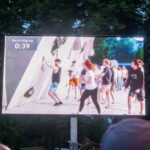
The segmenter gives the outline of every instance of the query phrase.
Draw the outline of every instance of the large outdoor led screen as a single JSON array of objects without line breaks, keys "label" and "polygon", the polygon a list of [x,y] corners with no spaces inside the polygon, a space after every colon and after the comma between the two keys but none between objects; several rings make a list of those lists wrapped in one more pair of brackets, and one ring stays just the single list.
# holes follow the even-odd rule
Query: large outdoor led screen
[{"label": "large outdoor led screen", "polygon": [[143,37],[80,37],[58,36],[5,36],[4,68],[3,71],[3,85],[2,108],[2,114],[61,114],[70,115],[74,114],[89,115],[145,115],[145,100],[144,77],[144,41]]}]

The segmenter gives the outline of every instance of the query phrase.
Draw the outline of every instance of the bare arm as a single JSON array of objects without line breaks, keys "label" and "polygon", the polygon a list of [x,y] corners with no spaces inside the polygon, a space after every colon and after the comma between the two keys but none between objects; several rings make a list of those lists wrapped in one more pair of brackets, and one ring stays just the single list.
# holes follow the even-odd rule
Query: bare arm
[{"label": "bare arm", "polygon": [[84,76],[82,74],[80,77],[80,83],[81,85],[82,81],[86,81],[84,80]]},{"label": "bare arm", "polygon": [[101,74],[97,75],[94,76],[97,78],[101,78],[107,73],[102,72]]},{"label": "bare arm", "polygon": [[50,65],[46,65],[52,69],[54,69],[54,67]]},{"label": "bare arm", "polygon": [[47,66],[51,68],[52,69],[54,69],[54,67],[48,64],[44,56],[42,58],[42,66],[45,62],[46,66]]}]

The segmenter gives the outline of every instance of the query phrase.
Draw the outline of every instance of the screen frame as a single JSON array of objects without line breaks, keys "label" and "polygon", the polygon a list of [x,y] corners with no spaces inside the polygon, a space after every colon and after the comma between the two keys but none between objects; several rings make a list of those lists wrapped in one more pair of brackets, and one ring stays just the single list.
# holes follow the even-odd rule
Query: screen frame
[{"label": "screen frame", "polygon": [[4,34],[3,37],[3,44],[2,63],[2,77],[1,92],[0,111],[0,115],[14,115],[18,116],[23,115],[29,115],[33,116],[37,115],[42,116],[67,116],[74,117],[85,116],[89,117],[93,116],[98,117],[100,116],[116,118],[125,117],[125,118],[132,117],[150,118],[150,101],[148,101],[148,87],[149,86],[145,85],[145,115],[123,115],[117,114],[113,115],[109,114],[99,114],[101,115],[93,114],[79,114],[81,115],[75,114],[16,114],[10,113],[12,114],[6,114],[2,113],[2,106],[3,88],[4,70],[4,57],[6,52],[5,51],[5,37],[14,36],[31,36],[29,37],[36,36],[53,36],[74,37],[95,37],[99,38],[114,37],[128,38],[141,37],[145,40],[143,40],[144,60],[144,77],[144,81],[146,84],[147,73],[148,67],[145,62],[146,54],[145,46],[146,36],[144,35],[80,35],[72,34],[68,35],[64,34],[24,34]]}]

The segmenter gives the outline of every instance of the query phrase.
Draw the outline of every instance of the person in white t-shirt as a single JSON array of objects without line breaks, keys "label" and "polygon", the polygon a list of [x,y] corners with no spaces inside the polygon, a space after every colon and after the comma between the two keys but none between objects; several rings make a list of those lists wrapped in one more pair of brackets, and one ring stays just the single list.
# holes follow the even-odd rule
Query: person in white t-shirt
[{"label": "person in white t-shirt", "polygon": [[90,96],[91,96],[91,98],[98,112],[99,115],[100,113],[100,107],[97,101],[97,94],[98,90],[97,85],[95,81],[95,76],[93,71],[93,67],[94,67],[90,60],[85,60],[84,64],[86,69],[86,73],[84,78],[85,82],[85,90],[82,95],[80,99],[80,105],[78,113],[81,112],[84,106],[84,103],[86,99]]}]

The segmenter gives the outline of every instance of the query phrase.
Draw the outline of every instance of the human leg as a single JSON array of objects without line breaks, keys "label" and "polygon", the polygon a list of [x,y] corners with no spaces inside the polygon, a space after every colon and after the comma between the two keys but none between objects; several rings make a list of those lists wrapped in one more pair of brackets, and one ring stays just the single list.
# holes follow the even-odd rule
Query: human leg
[{"label": "human leg", "polygon": [[104,92],[106,95],[106,107],[107,109],[110,105],[110,86],[112,85],[108,84],[108,85],[103,84],[101,91],[102,95]]},{"label": "human leg", "polygon": [[116,103],[115,102],[114,93],[114,83],[111,83],[110,91],[110,95],[112,99],[112,104]]},{"label": "human leg", "polygon": [[131,101],[135,94],[135,90],[131,88],[130,87],[128,98],[128,113],[130,116],[131,112]]},{"label": "human leg", "polygon": [[57,103],[57,101],[55,97],[52,92],[49,92],[48,94],[54,101],[56,105]]},{"label": "human leg", "polygon": [[55,102],[54,106],[55,105],[58,105],[60,101],[60,100],[57,95],[56,92],[58,85],[58,83],[56,82],[52,82],[51,86],[49,90],[48,94]]},{"label": "human leg", "polygon": [[143,101],[139,101],[140,105],[140,114],[144,113],[143,112],[143,105],[144,105]]},{"label": "human leg", "polygon": [[57,100],[59,104],[62,104],[62,102],[56,93],[54,92],[53,94]]},{"label": "human leg", "polygon": [[77,91],[79,87],[79,79],[78,78],[74,78],[75,91],[75,100],[77,97]]},{"label": "human leg", "polygon": [[92,99],[95,106],[99,114],[100,112],[100,107],[97,101],[97,95],[98,89],[97,88],[93,90],[92,89],[90,96],[91,94],[91,99]]},{"label": "human leg", "polygon": [[137,98],[140,104],[140,114],[144,113],[143,112],[144,101],[143,103],[144,100],[143,89],[140,89],[140,91],[137,95]]},{"label": "human leg", "polygon": [[69,98],[70,90],[71,86],[69,84],[68,91],[66,98],[67,100]]},{"label": "human leg", "polygon": [[85,90],[82,95],[80,101],[79,112],[81,112],[84,106],[84,102],[90,95],[89,90]]},{"label": "human leg", "polygon": [[110,106],[110,89],[107,89],[106,94],[106,102],[107,100],[106,108],[109,108]]},{"label": "human leg", "polygon": [[106,93],[106,89],[104,84],[103,83],[99,92],[99,98],[100,96],[99,102],[102,103],[103,103],[102,100],[104,100],[104,93]]}]

